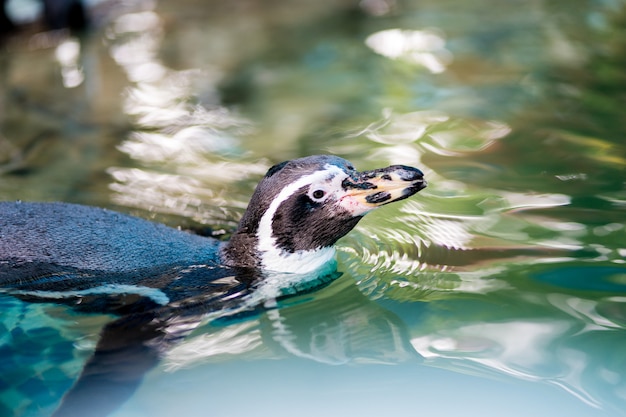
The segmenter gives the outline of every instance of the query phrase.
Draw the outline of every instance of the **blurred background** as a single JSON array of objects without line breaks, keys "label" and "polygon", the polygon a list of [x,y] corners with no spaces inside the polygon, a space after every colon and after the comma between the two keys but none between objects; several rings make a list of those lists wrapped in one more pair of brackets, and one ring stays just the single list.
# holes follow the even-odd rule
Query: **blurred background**
[{"label": "blurred background", "polygon": [[[288,0],[1,0],[0,23],[0,200],[64,201],[106,207],[223,238],[233,231],[259,178],[274,163],[310,154],[331,153],[351,160],[359,170],[395,164],[415,165],[424,171],[430,187],[408,201],[371,213],[339,246],[340,279],[327,288],[249,321],[222,327],[208,324],[174,350],[116,416],[170,416],[185,411],[189,416],[290,415],[481,415],[620,416],[626,409],[626,146],[626,2],[622,0]],[[90,353],[103,319],[78,317],[54,306],[29,306],[0,297],[4,315],[0,339],[9,387],[0,393],[0,415],[43,416],[54,408]],[[49,347],[51,335],[59,341],[54,349]],[[10,330],[23,327],[19,337]]]}]

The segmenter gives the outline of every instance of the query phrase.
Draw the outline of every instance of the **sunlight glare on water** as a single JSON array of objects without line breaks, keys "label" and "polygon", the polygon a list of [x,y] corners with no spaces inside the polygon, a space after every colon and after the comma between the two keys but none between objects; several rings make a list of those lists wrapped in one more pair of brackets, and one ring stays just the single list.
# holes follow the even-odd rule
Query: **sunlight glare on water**
[{"label": "sunlight glare on water", "polygon": [[[246,316],[228,315],[194,324],[173,316],[172,334],[193,328],[188,337],[164,351],[161,365],[148,373],[138,391],[112,414],[117,417],[186,415],[191,416],[295,415],[485,415],[573,417],[625,416],[626,402],[626,292],[626,155],[624,119],[626,7],[623,1],[476,2],[367,0],[272,3],[179,1],[126,3],[87,1],[95,26],[84,34],[26,26],[0,44],[0,196],[2,200],[65,201],[117,209],[177,227],[228,237],[243,214],[256,183],[275,162],[312,154],[330,153],[345,157],[362,170],[403,163],[423,170],[429,186],[414,197],[371,212],[338,245],[339,279],[324,288],[266,305],[267,310]],[[52,304],[29,304],[0,293],[3,314],[0,323],[0,415],[49,416],[95,347],[101,327],[112,317],[82,315]],[[19,7],[11,0],[8,9],[19,24],[39,13],[34,1]]]},{"label": "sunlight glare on water", "polygon": [[393,59],[401,59],[414,64],[422,66],[434,74],[443,72],[452,59],[451,53],[445,49],[445,40],[438,34],[433,31],[426,30],[422,31],[405,31],[398,29],[389,29],[370,35],[365,41],[366,45],[376,52],[386,57]]}]

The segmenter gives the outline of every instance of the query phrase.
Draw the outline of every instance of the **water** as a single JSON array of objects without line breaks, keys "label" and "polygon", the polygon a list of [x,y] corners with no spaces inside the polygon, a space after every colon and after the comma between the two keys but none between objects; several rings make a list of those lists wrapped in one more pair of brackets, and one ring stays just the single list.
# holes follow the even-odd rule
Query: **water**
[{"label": "water", "polygon": [[[624,1],[439,1],[286,2],[269,5],[240,1],[210,4],[189,0],[114,7],[106,2],[96,3],[98,28],[82,38],[30,29],[4,43],[0,59],[0,197],[5,200],[59,200],[108,207],[181,227],[208,227],[219,235],[232,231],[259,177],[275,162],[308,154],[333,153],[349,159],[361,170],[398,163],[417,166],[425,172],[430,187],[410,200],[375,211],[338,245],[340,279],[322,290],[286,300],[280,308],[239,322],[207,323],[170,351],[130,400],[113,414],[117,417],[185,414],[190,416],[287,415],[481,415],[620,416],[626,408],[626,280],[625,93],[626,11]],[[3,352],[0,414],[36,416],[49,414],[88,358],[106,317],[82,316],[56,305],[28,305],[3,295],[0,342]]]}]

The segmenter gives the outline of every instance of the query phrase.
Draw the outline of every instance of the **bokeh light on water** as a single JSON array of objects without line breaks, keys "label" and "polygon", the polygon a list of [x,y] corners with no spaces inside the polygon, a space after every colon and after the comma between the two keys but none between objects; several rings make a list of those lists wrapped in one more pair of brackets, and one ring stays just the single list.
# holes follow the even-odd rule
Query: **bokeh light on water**
[{"label": "bokeh light on water", "polygon": [[[626,5],[622,0],[527,2],[390,1],[200,2],[194,0],[126,3],[103,1],[88,2],[93,28],[85,34],[47,30],[30,23],[0,45],[0,199],[57,200],[109,207],[186,228],[233,231],[256,182],[273,163],[312,153],[332,153],[345,157],[362,170],[396,163],[419,166],[430,186],[415,197],[369,214],[355,230],[339,242],[339,268],[344,275],[327,288],[286,301],[280,308],[240,322],[204,323],[184,342],[167,352],[162,366],[149,374],[139,391],[116,415],[172,415],[184,408],[188,415],[245,415],[261,410],[280,415],[382,415],[427,414],[594,416],[624,415],[626,408],[626,362],[621,347],[626,343],[626,175],[625,115]],[[0,381],[18,381],[0,394],[0,414],[11,407],[18,416],[51,411],[86,359],[105,317],[83,317],[52,305],[28,306],[3,296],[1,346],[6,363]],[[22,24],[37,14],[37,2],[9,1],[9,9]],[[250,401],[240,401],[242,390]]]}]

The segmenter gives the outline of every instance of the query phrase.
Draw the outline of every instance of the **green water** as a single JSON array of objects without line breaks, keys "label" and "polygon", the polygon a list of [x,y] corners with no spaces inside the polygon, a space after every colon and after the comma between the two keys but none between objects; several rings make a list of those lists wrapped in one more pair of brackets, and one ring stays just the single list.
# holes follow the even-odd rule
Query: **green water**
[{"label": "green water", "polygon": [[[287,300],[282,307],[241,323],[202,326],[172,351],[115,416],[186,416],[300,415],[395,415],[620,416],[626,409],[626,44],[626,4],[623,0],[571,1],[384,1],[201,2],[188,0],[115,8],[97,4],[97,28],[82,37],[37,32],[32,26],[0,46],[0,199],[57,200],[108,207],[177,226],[232,232],[257,181],[272,163],[309,154],[333,153],[351,160],[361,170],[398,163],[423,169],[430,186],[410,200],[371,213],[338,246],[340,278],[326,289]],[[3,296],[0,341],[3,383],[0,387],[0,413],[37,416],[49,414],[90,354],[105,317],[81,316],[56,306],[26,304]]]}]

